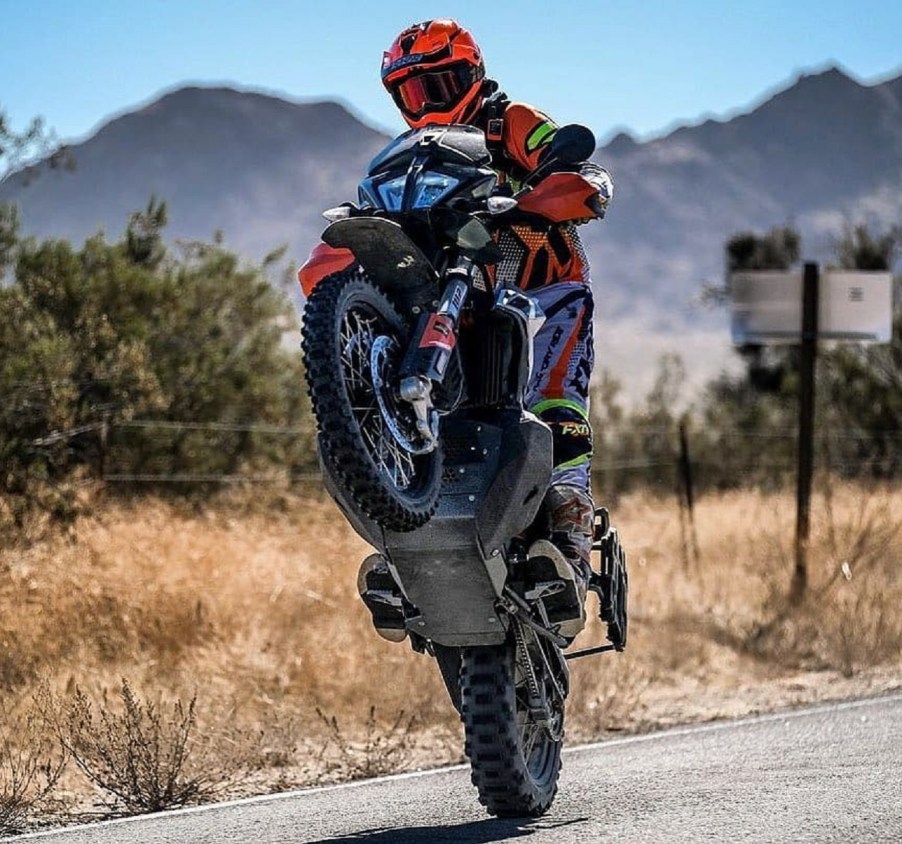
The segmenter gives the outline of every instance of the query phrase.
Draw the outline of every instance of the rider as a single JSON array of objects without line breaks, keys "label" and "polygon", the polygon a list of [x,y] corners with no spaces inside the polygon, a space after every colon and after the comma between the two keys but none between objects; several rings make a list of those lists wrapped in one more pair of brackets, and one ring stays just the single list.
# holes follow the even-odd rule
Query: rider
[{"label": "rider", "polygon": [[[529,562],[537,580],[555,576],[568,585],[555,599],[563,636],[574,637],[585,623],[584,604],[594,530],[594,508],[590,492],[591,431],[588,412],[589,382],[593,366],[593,301],[588,262],[575,224],[603,218],[614,188],[606,170],[588,161],[576,169],[598,191],[588,199],[585,218],[564,223],[511,224],[502,228],[497,239],[504,257],[494,267],[494,282],[521,287],[537,301],[547,318],[535,339],[535,368],[526,394],[526,407],[552,428],[554,473],[540,513],[549,540],[538,540],[529,548]],[[433,124],[468,124],[483,129],[500,182],[510,182],[513,190],[542,163],[558,126],[546,115],[528,104],[510,102],[494,81],[486,78],[482,52],[470,33],[453,20],[430,20],[402,30],[382,58],[382,81],[411,129]],[[391,592],[392,581],[384,560],[374,554],[363,563],[357,583],[380,634],[392,640],[404,639],[404,632],[391,619],[384,602],[367,600],[367,591]]]}]

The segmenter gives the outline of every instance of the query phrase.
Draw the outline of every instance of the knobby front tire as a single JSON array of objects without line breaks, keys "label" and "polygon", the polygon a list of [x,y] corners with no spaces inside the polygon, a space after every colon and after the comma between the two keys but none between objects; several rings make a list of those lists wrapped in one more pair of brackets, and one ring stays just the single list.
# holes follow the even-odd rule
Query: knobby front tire
[{"label": "knobby front tire", "polygon": [[340,272],[321,281],[308,298],[304,313],[302,349],[311,401],[319,432],[318,440],[323,457],[336,471],[346,491],[365,514],[385,529],[402,532],[414,530],[427,522],[435,512],[441,483],[441,457],[439,448],[425,454],[413,454],[403,443],[417,439],[411,407],[396,398],[397,369],[408,339],[403,321],[389,299],[359,270]]}]

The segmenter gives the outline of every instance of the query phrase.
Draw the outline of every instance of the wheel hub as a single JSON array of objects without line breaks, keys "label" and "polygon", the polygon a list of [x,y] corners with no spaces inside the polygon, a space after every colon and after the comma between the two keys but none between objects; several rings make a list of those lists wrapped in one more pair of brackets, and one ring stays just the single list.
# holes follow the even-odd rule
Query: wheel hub
[{"label": "wheel hub", "polygon": [[400,354],[400,347],[394,338],[383,335],[375,338],[370,351],[370,363],[375,396],[385,424],[397,444],[410,454],[419,455],[431,452],[434,448],[434,442],[423,442],[417,431],[412,409],[396,395],[394,386],[397,379],[397,360]]}]

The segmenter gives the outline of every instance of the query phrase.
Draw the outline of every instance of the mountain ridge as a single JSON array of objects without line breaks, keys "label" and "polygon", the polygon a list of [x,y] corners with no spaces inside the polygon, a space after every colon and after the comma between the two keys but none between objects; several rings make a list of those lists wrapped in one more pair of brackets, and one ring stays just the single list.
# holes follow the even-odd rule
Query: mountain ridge
[{"label": "mountain ridge", "polygon": [[[696,343],[726,352],[725,313],[703,313],[693,306],[702,282],[722,274],[724,241],[733,233],[793,222],[803,233],[805,258],[825,259],[845,223],[866,222],[883,226],[902,220],[902,76],[863,86],[835,66],[800,76],[750,109],[726,119],[709,119],[643,142],[622,131],[597,150],[595,157],[613,172],[616,195],[607,220],[584,229],[598,290],[601,348],[609,361],[635,362],[638,336],[642,357],[652,358],[676,339],[684,350]],[[133,111],[118,114],[72,150],[78,167],[73,174],[48,170],[43,165],[7,178],[0,186],[0,200],[19,203],[25,233],[81,240],[102,229],[118,236],[133,210],[144,207],[151,193],[168,202],[171,238],[208,240],[221,229],[227,246],[254,260],[287,242],[292,261],[302,261],[322,230],[321,210],[356,197],[356,183],[388,136],[333,100],[294,102],[261,91],[191,85],[170,90]]]},{"label": "mountain ridge", "polygon": [[724,122],[709,121],[694,127],[683,127],[657,140],[632,144],[617,138],[598,152],[597,159],[611,166],[617,190],[610,218],[610,228],[625,246],[635,242],[637,233],[651,237],[659,267],[653,274],[660,276],[665,258],[680,264],[679,244],[696,244],[695,282],[720,270],[724,238],[739,230],[760,229],[792,221],[799,226],[812,253],[823,254],[829,234],[839,235],[844,220],[888,224],[902,213],[902,202],[887,200],[886,192],[902,185],[902,107],[896,93],[902,90],[902,77],[872,86],[862,86],[834,67],[821,73],[801,76],[792,87],[781,90],[756,108]]}]

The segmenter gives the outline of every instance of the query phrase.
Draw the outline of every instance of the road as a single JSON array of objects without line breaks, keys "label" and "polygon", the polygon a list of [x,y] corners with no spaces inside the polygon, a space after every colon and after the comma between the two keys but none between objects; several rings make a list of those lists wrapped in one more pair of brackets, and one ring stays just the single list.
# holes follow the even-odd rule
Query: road
[{"label": "road", "polygon": [[523,840],[525,844],[594,844],[598,842],[844,842],[902,842],[902,694],[889,697],[817,707],[749,719],[683,728],[573,749],[566,753],[559,794],[551,813],[535,821],[497,821],[484,815],[463,767],[280,795],[9,839],[61,844],[144,844],[208,842],[374,844],[485,844]]}]

